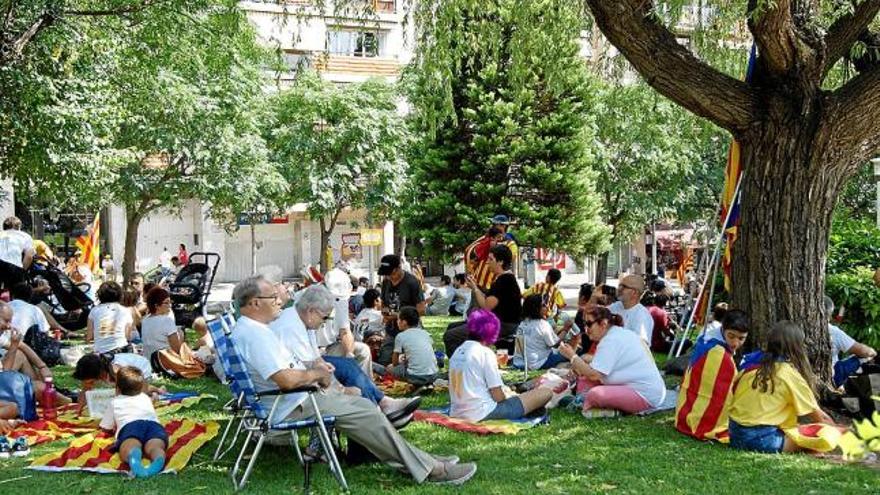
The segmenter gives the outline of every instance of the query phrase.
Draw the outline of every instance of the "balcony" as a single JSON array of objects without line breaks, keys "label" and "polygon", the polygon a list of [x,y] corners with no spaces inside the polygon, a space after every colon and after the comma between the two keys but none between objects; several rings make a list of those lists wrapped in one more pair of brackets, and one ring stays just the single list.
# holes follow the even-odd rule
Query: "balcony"
[{"label": "balcony", "polygon": [[324,73],[343,74],[355,76],[372,77],[372,76],[383,77],[397,77],[400,72],[400,65],[398,61],[393,59],[372,57],[360,57],[341,55],[337,55],[317,54],[314,60],[314,67],[320,72]]}]

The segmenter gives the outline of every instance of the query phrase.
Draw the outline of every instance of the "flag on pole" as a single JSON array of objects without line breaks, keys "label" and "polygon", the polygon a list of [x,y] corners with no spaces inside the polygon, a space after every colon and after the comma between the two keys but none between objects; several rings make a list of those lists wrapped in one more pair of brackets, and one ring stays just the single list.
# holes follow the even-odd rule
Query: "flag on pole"
[{"label": "flag on pole", "polygon": [[[732,249],[738,235],[738,228],[740,220],[740,196],[737,192],[740,178],[742,173],[740,144],[734,139],[729,150],[727,164],[725,170],[725,181],[722,196],[720,219],[726,240],[721,262],[724,279],[724,286],[726,291],[731,291]],[[745,81],[751,82],[756,56],[756,47],[753,43],[750,53]],[[726,218],[728,223],[724,224]]]},{"label": "flag on pole", "polygon": [[682,260],[676,272],[676,277],[682,287],[685,287],[687,283],[686,276],[688,271],[693,269],[694,265],[694,254],[690,246],[686,246],[683,251],[683,255]]},{"label": "flag on pole", "polygon": [[86,230],[85,234],[76,239],[76,245],[81,252],[79,261],[88,266],[94,274],[100,266],[100,213],[97,213],[91,226]]}]

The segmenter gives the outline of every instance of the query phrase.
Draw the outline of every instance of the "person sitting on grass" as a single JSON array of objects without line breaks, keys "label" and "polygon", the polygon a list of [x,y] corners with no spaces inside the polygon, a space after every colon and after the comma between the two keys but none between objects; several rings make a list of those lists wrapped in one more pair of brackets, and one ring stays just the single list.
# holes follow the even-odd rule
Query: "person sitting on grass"
[{"label": "person sitting on grass", "polygon": [[374,337],[384,338],[385,328],[384,318],[381,310],[382,306],[381,295],[377,289],[367,289],[363,295],[363,307],[354,319],[353,328],[356,340],[367,343]]},{"label": "person sitting on grass", "polygon": [[560,354],[570,360],[573,371],[582,379],[581,393],[585,391],[583,409],[584,418],[617,417],[621,412],[631,414],[643,412],[659,406],[665,398],[666,388],[646,341],[638,334],[622,327],[622,317],[601,306],[594,306],[585,311],[585,325],[591,341],[598,342],[594,356],[579,357],[569,345],[562,344],[559,349]]},{"label": "person sitting on grass", "polygon": [[376,364],[373,369],[378,375],[383,375],[387,372],[399,380],[418,386],[432,385],[436,378],[438,370],[431,337],[420,325],[421,321],[418,312],[415,307],[405,306],[398,313],[398,325],[399,333],[395,339],[395,343],[391,366],[386,368]]},{"label": "person sitting on grass", "polygon": [[134,324],[131,311],[120,304],[123,294],[123,288],[116,282],[104,282],[97,291],[98,298],[100,303],[92,309],[89,315],[85,338],[87,343],[94,343],[94,352],[112,357],[115,353],[129,353],[133,351],[130,342]]},{"label": "person sitting on grass", "polygon": [[800,326],[790,321],[780,321],[773,326],[767,338],[764,350],[753,353],[745,357],[742,370],[734,383],[729,425],[730,445],[738,449],[765,453],[796,452],[804,449],[797,444],[799,418],[808,417],[815,422],[833,425],[833,421],[819,406],[814,392],[816,382],[804,348],[805,335]]},{"label": "person sitting on grass", "polygon": [[731,395],[731,388],[737,373],[737,368],[734,356],[743,345],[748,335],[750,320],[746,313],[737,309],[727,311],[722,322],[723,341],[715,339],[700,339],[695,347],[684,375],[675,410],[675,426],[678,431],[700,440],[720,439],[727,435],[729,419],[728,415]]},{"label": "person sitting on grass", "polygon": [[547,309],[549,318],[555,319],[558,312],[562,310],[567,306],[564,297],[556,285],[561,279],[562,275],[560,270],[553,268],[547,272],[544,282],[540,282],[523,292],[522,297],[525,298],[535,294],[544,296],[547,302]]},{"label": "person sitting on grass", "polygon": [[487,309],[478,309],[471,313],[467,321],[468,339],[458,347],[449,362],[449,390],[451,403],[450,416],[473,421],[497,419],[518,419],[543,407],[552,399],[552,391],[544,387],[538,387],[520,395],[506,396],[502,388],[503,382],[499,371],[495,352],[489,347],[495,343],[499,336],[501,328],[501,321],[493,312]]},{"label": "person sitting on grass", "polygon": [[[149,360],[139,355],[128,353],[118,353],[111,358],[105,355],[95,354],[89,354],[82,357],[76,364],[72,377],[81,383],[79,396],[77,414],[81,415],[86,403],[86,392],[93,389],[102,384],[115,384],[118,371],[124,367],[133,367],[139,370],[147,382],[152,378],[152,371]],[[148,393],[156,396],[168,392],[163,388],[148,385]]]},{"label": "person sitting on grass", "polygon": [[[120,458],[129,463],[131,477],[144,478],[153,476],[161,472],[165,464],[165,457],[169,439],[165,430],[159,422],[150,397],[146,393],[147,385],[139,368],[124,366],[116,372],[116,396],[111,402],[110,406],[105,410],[99,425],[102,430],[116,432],[116,440],[112,450],[118,451]],[[144,454],[151,462],[146,468],[141,461]]]},{"label": "person sitting on grass", "polygon": [[706,324],[701,332],[698,336],[698,339],[703,339],[707,341],[713,339],[723,341],[724,339],[722,331],[722,322],[726,313],[728,310],[728,304],[725,302],[719,302],[713,307],[712,314],[712,321]]},{"label": "person sitting on grass", "polygon": [[[550,369],[567,360],[555,349],[560,344],[560,337],[553,329],[549,322],[544,318],[546,307],[543,301],[544,297],[540,294],[533,294],[525,298],[523,305],[523,315],[524,319],[517,330],[517,338],[521,340],[522,347],[518,346],[512,362],[513,367],[520,369],[526,368],[530,370],[539,369]],[[563,328],[561,332],[566,332],[567,328]]]},{"label": "person sitting on grass", "polygon": [[[847,378],[858,370],[863,360],[871,360],[877,356],[877,351],[867,345],[858,342],[837,326],[832,324],[830,320],[834,310],[834,301],[826,295],[824,301],[827,316],[829,320],[828,326],[831,345],[831,363],[833,375],[833,383],[839,387],[843,385]],[[840,359],[841,354],[848,357]]]}]

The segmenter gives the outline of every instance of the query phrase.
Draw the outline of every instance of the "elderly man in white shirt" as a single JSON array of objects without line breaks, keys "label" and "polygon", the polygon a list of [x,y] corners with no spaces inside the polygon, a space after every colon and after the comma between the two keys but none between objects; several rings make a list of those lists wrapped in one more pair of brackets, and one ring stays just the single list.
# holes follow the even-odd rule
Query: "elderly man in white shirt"
[{"label": "elderly man in white shirt", "polygon": [[[233,291],[233,299],[239,308],[241,316],[232,331],[231,340],[240,354],[258,391],[265,391],[273,389],[289,390],[312,385],[326,388],[331,382],[332,369],[329,365],[321,364],[309,369],[280,343],[268,325],[277,318],[280,312],[279,300],[273,285],[262,277],[251,277],[240,282]],[[326,393],[315,396],[321,412],[336,417],[336,429],[363,446],[381,460],[397,468],[403,468],[419,483],[426,481],[444,484],[462,485],[476,473],[476,465],[472,463],[458,463],[458,457],[444,458],[433,456],[414,447],[399,435],[392,425],[373,403],[361,397],[341,394]],[[297,420],[313,416],[316,412],[302,394],[288,394],[276,409],[273,420],[288,418]],[[316,329],[331,316],[331,311],[312,308],[307,310],[302,319],[307,329]]]},{"label": "elderly man in white shirt", "polygon": [[649,311],[639,302],[645,289],[644,279],[637,275],[626,275],[620,279],[617,289],[618,301],[611,304],[608,308],[612,313],[620,315],[623,319],[623,327],[637,334],[650,346],[653,332],[654,323]]}]

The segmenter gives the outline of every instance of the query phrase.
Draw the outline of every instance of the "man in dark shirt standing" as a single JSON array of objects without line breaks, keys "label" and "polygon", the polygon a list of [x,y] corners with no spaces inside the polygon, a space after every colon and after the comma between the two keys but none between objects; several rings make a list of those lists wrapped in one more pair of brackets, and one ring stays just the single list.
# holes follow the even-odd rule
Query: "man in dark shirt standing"
[{"label": "man in dark shirt standing", "polygon": [[418,279],[412,274],[403,270],[401,266],[401,260],[399,256],[392,254],[382,256],[377,274],[383,277],[381,288],[382,309],[386,328],[386,336],[376,360],[379,364],[387,365],[391,360],[395,338],[398,332],[396,324],[400,308],[407,306],[415,307],[421,316],[425,315],[426,305],[424,294]]},{"label": "man in dark shirt standing", "polygon": [[[470,275],[467,279],[468,286],[472,288],[472,296],[476,307],[490,310],[498,317],[502,324],[500,337],[495,346],[500,349],[507,348],[512,355],[514,344],[512,338],[521,320],[522,306],[522,299],[521,292],[517,279],[510,270],[512,265],[513,257],[511,250],[505,245],[495,245],[488,254],[487,263],[495,275],[495,279],[488,292],[485,293],[479,289],[477,281]],[[447,354],[451,357],[455,350],[468,338],[468,331],[465,324],[460,324],[448,329],[444,335],[444,342]]]}]

